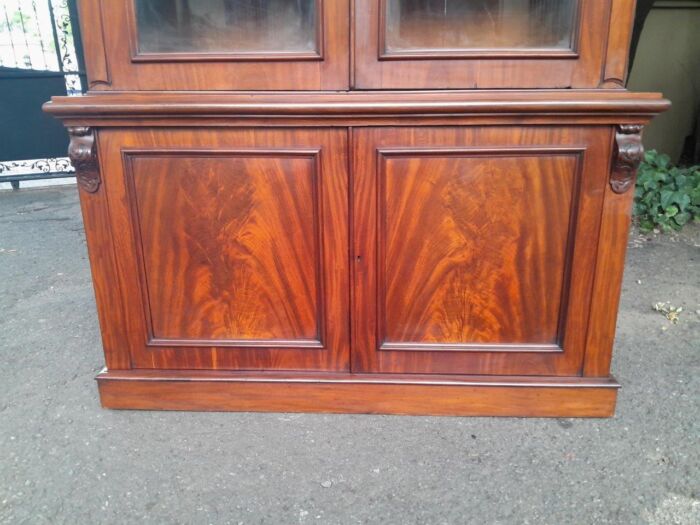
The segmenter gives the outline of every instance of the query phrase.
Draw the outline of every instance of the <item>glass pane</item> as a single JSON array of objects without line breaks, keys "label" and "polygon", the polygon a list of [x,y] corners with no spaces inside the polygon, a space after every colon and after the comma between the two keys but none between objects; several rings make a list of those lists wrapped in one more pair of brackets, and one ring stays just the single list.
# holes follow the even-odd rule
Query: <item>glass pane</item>
[{"label": "glass pane", "polygon": [[317,51],[316,32],[316,0],[134,0],[138,31],[139,51],[143,53],[237,53],[312,52]]},{"label": "glass pane", "polygon": [[387,52],[416,51],[456,51],[492,49],[571,49],[574,19],[578,0],[386,0],[386,27],[385,36]]}]

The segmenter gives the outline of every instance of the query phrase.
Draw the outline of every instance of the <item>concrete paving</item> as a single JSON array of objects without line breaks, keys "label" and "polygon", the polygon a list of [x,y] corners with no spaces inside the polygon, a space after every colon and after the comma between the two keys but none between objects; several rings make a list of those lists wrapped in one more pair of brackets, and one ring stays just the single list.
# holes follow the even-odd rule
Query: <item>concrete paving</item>
[{"label": "concrete paving", "polygon": [[[101,523],[344,523],[692,524],[700,523],[700,465],[698,392],[700,368],[700,228],[692,226],[679,236],[631,236],[613,369],[622,386],[616,418],[605,420],[461,418],[287,414],[124,412],[100,409],[93,377],[103,365],[101,347],[76,188],[72,187],[0,193],[0,523],[96,524]],[[651,307],[662,300],[684,308],[679,325],[673,325]]]}]

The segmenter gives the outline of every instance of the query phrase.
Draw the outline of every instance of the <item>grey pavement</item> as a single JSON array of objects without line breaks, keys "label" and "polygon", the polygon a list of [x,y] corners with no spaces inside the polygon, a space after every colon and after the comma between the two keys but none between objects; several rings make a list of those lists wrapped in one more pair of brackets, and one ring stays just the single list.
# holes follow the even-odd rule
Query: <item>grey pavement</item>
[{"label": "grey pavement", "polygon": [[[62,523],[73,524],[124,523],[341,523],[694,524],[700,523],[700,446],[698,390],[700,366],[700,227],[691,226],[679,236],[631,236],[613,369],[622,386],[616,418],[605,420],[421,417],[291,414],[150,412],[109,411],[100,408],[94,378],[103,361],[76,187],[0,192],[0,523]],[[684,308],[679,325],[673,325],[650,307],[661,300]]]}]

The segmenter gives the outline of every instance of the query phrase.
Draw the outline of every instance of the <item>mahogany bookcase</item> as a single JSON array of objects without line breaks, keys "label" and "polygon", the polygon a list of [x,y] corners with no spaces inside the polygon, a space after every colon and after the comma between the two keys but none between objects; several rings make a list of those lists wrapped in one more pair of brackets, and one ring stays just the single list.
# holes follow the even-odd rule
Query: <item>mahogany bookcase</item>
[{"label": "mahogany bookcase", "polygon": [[97,379],[103,407],[123,409],[294,411],[458,415],[605,417],[613,414],[619,385],[609,373],[636,171],[643,155],[641,128],[670,104],[657,94],[627,92],[625,82],[635,0],[89,0],[79,1],[89,86],[85,96],[53,98],[44,109],[64,122],[71,138],[69,153],[76,169],[106,363]]}]

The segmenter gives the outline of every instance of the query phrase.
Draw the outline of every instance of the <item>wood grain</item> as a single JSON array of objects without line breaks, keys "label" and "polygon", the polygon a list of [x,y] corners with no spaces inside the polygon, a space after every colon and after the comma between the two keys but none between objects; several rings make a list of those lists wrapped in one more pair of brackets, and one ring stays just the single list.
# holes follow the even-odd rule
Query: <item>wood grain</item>
[{"label": "wood grain", "polygon": [[[362,89],[435,89],[550,88],[596,88],[601,82],[601,75],[604,69],[608,33],[619,29],[610,27],[609,20],[612,0],[582,0],[578,19],[576,55],[571,56],[545,57],[541,51],[521,52],[516,56],[506,56],[500,51],[495,58],[493,50],[486,50],[479,56],[478,50],[470,58],[449,56],[458,53],[458,49],[439,58],[432,53],[417,57],[394,55],[390,61],[381,58],[383,51],[380,47],[380,2],[373,0],[355,0],[354,44],[355,62],[355,86]],[[634,10],[632,5],[623,5],[618,10]]]},{"label": "wood grain", "polygon": [[451,151],[401,150],[380,152],[379,185],[379,223],[380,307],[380,347],[386,349],[393,343],[432,343],[440,347],[466,344],[497,345],[502,344],[551,345],[558,350],[560,312],[568,259],[567,247],[572,217],[572,201],[577,184],[579,154],[572,151],[512,149],[479,150],[475,148]]},{"label": "wood grain", "polygon": [[670,107],[670,102],[657,93],[634,93],[623,90],[468,90],[464,91],[353,91],[341,93],[258,93],[254,92],[228,93],[165,93],[123,92],[86,94],[80,97],[54,97],[44,105],[44,111],[64,119],[97,119],[104,125],[118,125],[131,116],[137,125],[154,125],[148,118],[159,118],[169,121],[184,117],[189,125],[199,125],[218,117],[217,125],[225,126],[237,118],[250,125],[251,119],[256,116],[268,125],[289,125],[289,117],[303,118],[315,125],[324,118],[336,117],[332,122],[344,126],[352,125],[358,117],[373,123],[380,118],[387,118],[396,125],[396,119],[409,117],[424,123],[429,116],[448,116],[460,118],[479,117],[500,123],[520,124],[528,118],[538,117],[540,122],[585,123],[596,117],[602,123],[618,124],[631,117],[637,123],[643,123]]},{"label": "wood grain", "polygon": [[316,342],[321,346],[323,307],[318,185],[317,152],[289,151],[184,151],[128,153],[128,174],[131,178],[141,252],[143,258],[152,336],[162,344],[169,340],[232,341],[244,342],[265,340],[269,343]]},{"label": "wood grain", "polygon": [[[108,372],[97,376],[103,407],[132,409],[296,411],[402,414],[603,417],[613,415],[618,385],[609,375],[632,192],[617,195],[609,186],[615,129],[637,129],[671,104],[656,93],[629,93],[623,86],[635,0],[582,0],[570,49],[415,49],[386,54],[379,0],[318,0],[317,51],[268,52],[141,53],[130,0],[79,0],[89,92],[81,97],[55,97],[43,107],[75,131],[93,128],[96,138],[74,140],[73,157],[90,160],[90,177],[81,201]],[[441,41],[441,35],[424,34],[422,41]]]},{"label": "wood grain", "polygon": [[629,51],[635,15],[636,0],[613,0],[610,15],[610,29],[607,44],[605,66],[601,87],[625,87],[628,73]]},{"label": "wood grain", "polygon": [[85,66],[88,72],[88,82],[90,90],[99,89],[109,89],[111,82],[109,63],[105,43],[104,20],[100,0],[80,0],[77,4],[79,15],[80,28],[83,41],[91,44],[84,47]]},{"label": "wood grain", "polygon": [[604,377],[609,375],[614,343],[626,253],[631,223],[632,205],[634,198],[633,188],[622,194],[615,192],[609,184],[605,190],[604,206],[601,227],[597,245],[597,254],[595,279],[593,293],[596,300],[591,304],[590,324],[587,336],[587,350],[583,370],[583,376]]},{"label": "wood grain", "polygon": [[[131,362],[125,304],[121,291],[114,247],[106,191],[103,184],[95,193],[79,191],[80,201],[90,265],[105,362],[110,370],[131,369]],[[103,166],[100,171],[104,172]]]},{"label": "wood grain", "polygon": [[[171,58],[164,54],[149,58],[145,63],[134,47],[134,37],[136,30],[130,11],[130,0],[81,0],[81,27],[86,42],[90,44],[85,46],[87,73],[92,89],[135,90],[294,90],[348,89],[349,85],[349,0],[322,0],[322,34],[320,39],[319,60],[309,56],[280,58],[278,53],[256,60],[250,57],[226,57],[219,54],[202,53],[197,57],[187,56],[184,63],[182,55],[174,54]],[[105,22],[102,40],[100,37],[100,15]],[[109,71],[109,84],[102,84],[105,70]]]},{"label": "wood grain", "polygon": [[579,128],[495,127],[491,128],[392,128],[354,130],[353,217],[354,245],[353,368],[354,372],[579,375],[582,366],[595,255],[589,247],[597,239],[602,203],[601,185],[605,184],[610,148],[610,128]]},{"label": "wood grain", "polygon": [[341,370],[349,368],[348,304],[347,159],[346,134],[341,131],[190,130],[174,129],[157,131],[101,130],[101,149],[105,167],[103,178],[107,195],[121,289],[126,308],[131,360],[135,368]]},{"label": "wood grain", "polygon": [[451,381],[439,378],[371,374],[373,377],[344,374],[340,377],[297,374],[293,377],[270,377],[264,374],[239,376],[231,374],[197,375],[190,372],[175,373],[161,370],[153,372],[158,376],[143,375],[137,371],[120,374],[104,373],[97,377],[102,404],[106,408],[123,409],[294,412],[366,413],[381,414],[547,417],[610,417],[614,411],[618,384],[613,380],[590,380],[581,378],[566,382],[546,379],[510,378],[496,382],[486,378],[474,377]]}]

